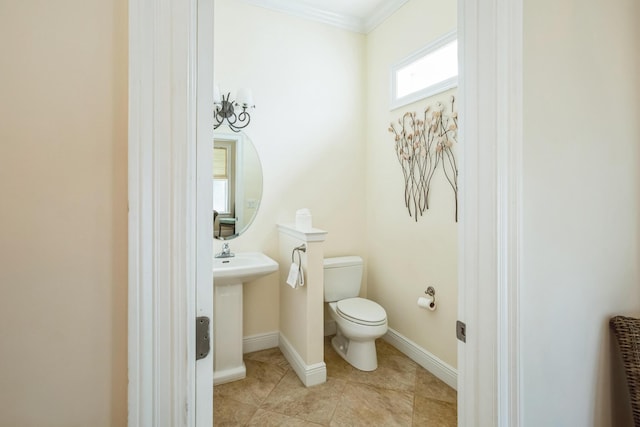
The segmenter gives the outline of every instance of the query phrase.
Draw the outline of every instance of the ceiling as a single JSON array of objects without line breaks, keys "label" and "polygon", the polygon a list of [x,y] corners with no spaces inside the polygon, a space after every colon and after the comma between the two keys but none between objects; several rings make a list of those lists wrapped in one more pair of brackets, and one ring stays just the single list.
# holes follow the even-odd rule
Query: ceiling
[{"label": "ceiling", "polygon": [[367,33],[372,30],[397,10],[409,0],[243,0],[254,5],[286,13],[360,33]]}]

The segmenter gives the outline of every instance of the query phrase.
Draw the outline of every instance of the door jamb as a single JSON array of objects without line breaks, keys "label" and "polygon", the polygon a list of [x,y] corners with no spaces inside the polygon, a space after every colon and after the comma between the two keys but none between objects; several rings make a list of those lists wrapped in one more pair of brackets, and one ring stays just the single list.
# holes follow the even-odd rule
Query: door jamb
[{"label": "door jamb", "polygon": [[521,261],[523,109],[522,104],[523,0],[458,0],[458,36],[460,51],[459,95],[461,146],[461,219],[459,233],[459,319],[466,323],[466,343],[458,343],[458,423],[464,426],[518,426],[522,424],[520,369],[520,351],[519,290],[522,282],[520,270]]}]

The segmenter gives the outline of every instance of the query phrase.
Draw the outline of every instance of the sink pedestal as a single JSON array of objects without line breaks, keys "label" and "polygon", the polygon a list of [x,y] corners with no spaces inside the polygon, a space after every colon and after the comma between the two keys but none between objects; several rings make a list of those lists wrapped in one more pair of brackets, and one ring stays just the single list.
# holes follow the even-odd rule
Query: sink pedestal
[{"label": "sink pedestal", "polygon": [[278,270],[278,263],[264,254],[257,252],[247,252],[245,253],[238,253],[231,257],[215,258],[213,267],[214,285],[214,321],[213,325],[214,341],[214,384],[219,384],[246,378],[246,369],[243,359],[243,283],[249,282]]},{"label": "sink pedestal", "polygon": [[241,282],[227,285],[215,285],[214,290],[214,297],[215,307],[213,328],[214,332],[214,384],[220,384],[245,378],[246,374],[246,369],[243,359],[243,284]]}]

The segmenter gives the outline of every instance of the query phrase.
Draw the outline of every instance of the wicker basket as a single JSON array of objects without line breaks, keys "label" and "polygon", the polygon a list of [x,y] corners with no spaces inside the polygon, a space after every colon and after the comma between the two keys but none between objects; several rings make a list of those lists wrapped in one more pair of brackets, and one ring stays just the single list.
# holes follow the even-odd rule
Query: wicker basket
[{"label": "wicker basket", "polygon": [[623,362],[630,394],[630,398],[633,415],[634,423],[636,427],[640,427],[640,319],[621,316],[617,316],[610,319],[609,324],[617,339]]}]

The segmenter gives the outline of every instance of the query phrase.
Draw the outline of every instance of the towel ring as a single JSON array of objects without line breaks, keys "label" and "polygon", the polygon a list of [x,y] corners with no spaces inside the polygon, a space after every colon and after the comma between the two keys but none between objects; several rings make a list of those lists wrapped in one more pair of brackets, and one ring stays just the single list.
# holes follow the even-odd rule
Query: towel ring
[{"label": "towel ring", "polygon": [[301,252],[305,252],[306,254],[306,246],[307,245],[303,244],[301,245],[293,248],[291,256],[291,263],[295,263],[294,259],[296,253],[298,256],[298,264],[297,262],[298,270],[298,274],[301,278],[304,273],[303,274],[302,263]]},{"label": "towel ring", "polygon": [[293,248],[291,256],[291,261],[294,262],[294,256],[297,252],[299,261],[298,265],[301,265],[301,256],[300,252],[306,252],[306,245],[304,244],[300,245],[300,246]]}]

